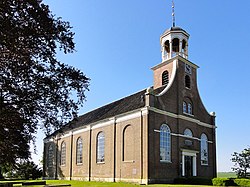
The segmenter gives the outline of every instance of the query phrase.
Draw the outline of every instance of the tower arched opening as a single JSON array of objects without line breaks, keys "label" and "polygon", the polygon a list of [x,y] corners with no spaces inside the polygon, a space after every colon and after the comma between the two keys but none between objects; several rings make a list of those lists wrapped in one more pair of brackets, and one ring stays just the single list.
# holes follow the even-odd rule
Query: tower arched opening
[{"label": "tower arched opening", "polygon": [[172,52],[173,52],[172,56],[174,56],[178,55],[179,51],[180,53],[179,46],[180,40],[178,38],[174,38],[172,41]]}]

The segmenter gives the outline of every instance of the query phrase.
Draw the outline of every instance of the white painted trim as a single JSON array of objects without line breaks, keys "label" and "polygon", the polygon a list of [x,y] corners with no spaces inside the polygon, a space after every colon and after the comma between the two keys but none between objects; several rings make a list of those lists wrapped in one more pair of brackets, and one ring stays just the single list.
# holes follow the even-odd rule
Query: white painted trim
[{"label": "white painted trim", "polygon": [[108,121],[96,124],[91,127],[91,129],[96,129],[102,127],[108,126],[113,124],[113,120],[109,121]]},{"label": "white painted trim", "polygon": [[213,126],[213,125],[202,122],[200,120],[194,119],[193,118],[182,115],[179,115],[165,111],[152,107],[149,107],[149,110],[160,114],[175,118],[180,119],[186,120],[197,124],[198,125],[209,128],[211,128],[215,129],[216,127],[217,126]]},{"label": "white painted trim", "polygon": [[137,118],[141,116],[141,111],[125,116],[121,117],[117,117],[116,122],[118,123],[132,119]]},{"label": "white painted trim", "polygon": [[85,132],[89,131],[90,130],[90,126],[86,126],[88,127],[84,127],[83,129],[78,129],[73,131],[73,135],[79,134]]},{"label": "white painted trim", "polygon": [[[71,136],[72,134],[74,135],[91,130],[91,129],[95,129],[103,127],[114,124],[116,122],[118,123],[137,118],[139,118],[142,114],[143,116],[148,115],[148,107],[144,107],[135,110],[124,113],[113,117],[104,119],[97,122],[86,125],[73,130],[63,134],[55,136],[58,138],[65,138]],[[55,140],[52,138],[48,140],[45,137],[44,142],[45,143]]]},{"label": "white painted trim", "polygon": [[185,176],[185,156],[189,156],[193,157],[193,176],[197,176],[197,154],[200,152],[198,151],[185,149],[181,149],[182,153],[182,176]]},{"label": "white painted trim", "polygon": [[[200,141],[202,140],[196,137],[192,137],[188,136],[182,134],[170,133],[172,136],[183,137],[183,138],[187,138],[199,141]],[[160,133],[160,130],[154,129],[154,132]],[[207,142],[212,144],[214,142],[210,141],[207,141]]]},{"label": "white painted trim", "polygon": [[177,60],[176,58],[173,62],[173,68],[171,77],[169,81],[169,83],[163,91],[157,95],[155,96],[161,96],[167,92],[172,85],[174,81],[176,75],[177,67]]}]

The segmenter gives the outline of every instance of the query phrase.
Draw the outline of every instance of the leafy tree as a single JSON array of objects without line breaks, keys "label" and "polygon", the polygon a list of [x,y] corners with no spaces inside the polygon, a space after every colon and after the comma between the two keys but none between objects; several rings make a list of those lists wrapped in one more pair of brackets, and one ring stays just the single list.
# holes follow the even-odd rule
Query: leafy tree
[{"label": "leafy tree", "polygon": [[246,178],[248,174],[249,171],[250,173],[250,148],[246,148],[240,153],[234,152],[232,156],[234,157],[231,159],[234,163],[234,167],[232,168],[236,173],[239,178]]},{"label": "leafy tree", "polygon": [[6,176],[10,178],[15,178],[24,179],[29,180],[27,179],[32,179],[34,180],[42,177],[42,172],[41,168],[38,167],[33,161],[25,160],[21,160],[21,162],[19,163],[14,167],[7,172],[6,171]]},{"label": "leafy tree", "polygon": [[52,14],[48,6],[43,3],[42,0],[27,0],[23,1],[17,0],[1,0],[0,3],[0,155],[0,166],[7,164],[13,164],[16,158],[25,158],[29,157],[28,149],[30,141],[34,140],[34,135],[39,127],[42,128],[47,135],[53,130],[60,128],[67,122],[75,117],[79,108],[85,100],[85,91],[88,90],[89,80],[81,71],[58,60],[56,56],[57,52],[61,51],[65,54],[75,52],[75,45],[73,40],[74,34],[71,30],[70,24]]}]

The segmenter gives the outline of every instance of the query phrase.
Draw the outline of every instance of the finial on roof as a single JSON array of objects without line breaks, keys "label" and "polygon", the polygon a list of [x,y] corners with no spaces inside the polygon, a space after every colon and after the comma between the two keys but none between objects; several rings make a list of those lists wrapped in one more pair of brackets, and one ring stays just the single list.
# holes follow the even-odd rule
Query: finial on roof
[{"label": "finial on roof", "polygon": [[172,23],[174,28],[175,26],[175,10],[174,7],[175,9],[174,1],[175,0],[172,0]]}]

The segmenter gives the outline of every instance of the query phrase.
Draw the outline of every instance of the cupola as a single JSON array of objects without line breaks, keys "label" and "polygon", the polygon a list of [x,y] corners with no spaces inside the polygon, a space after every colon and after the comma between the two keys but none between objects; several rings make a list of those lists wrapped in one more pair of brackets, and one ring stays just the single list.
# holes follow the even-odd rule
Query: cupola
[{"label": "cupola", "polygon": [[163,62],[172,58],[179,55],[186,59],[188,59],[188,43],[189,35],[186,31],[179,27],[171,27],[171,28],[167,30],[161,35],[160,40],[162,56],[162,62]]},{"label": "cupola", "polygon": [[162,62],[163,62],[172,58],[179,55],[186,59],[188,59],[188,43],[189,35],[186,31],[179,27],[176,27],[175,24],[175,19],[174,4],[173,0],[172,1],[172,17],[173,21],[172,26],[169,30],[168,28],[161,36],[160,39],[162,58]]}]

